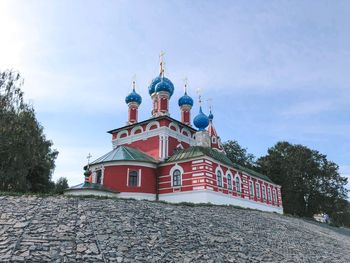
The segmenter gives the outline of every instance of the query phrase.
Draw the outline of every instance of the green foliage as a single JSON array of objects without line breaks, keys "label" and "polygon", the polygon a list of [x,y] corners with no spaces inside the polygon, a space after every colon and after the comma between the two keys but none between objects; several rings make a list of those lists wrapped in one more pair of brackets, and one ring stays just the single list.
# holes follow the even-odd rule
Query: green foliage
[{"label": "green foliage", "polygon": [[23,101],[23,93],[20,88],[23,81],[18,73],[11,71],[0,72],[0,191],[35,192],[49,192],[53,190],[54,185],[51,181],[51,175],[55,166],[54,162],[58,154],[56,150],[51,149],[52,145],[51,141],[47,140],[43,132],[43,128],[36,119],[34,109]]},{"label": "green foliage", "polygon": [[349,202],[345,200],[341,200],[337,202],[339,203],[334,211],[330,214],[333,225],[334,224],[338,226],[342,226],[350,228],[350,202]]},{"label": "green foliage", "polygon": [[338,169],[338,165],[331,161],[327,160],[326,156],[314,150],[312,150],[302,145],[294,145],[287,142],[278,142],[276,145],[268,149],[268,154],[258,159],[257,163],[263,173],[267,174],[276,183],[282,186],[282,195],[284,210],[285,213],[301,216],[311,217],[315,214],[323,212],[327,213],[332,216],[338,211],[342,210],[344,206],[344,201],[347,196],[347,191],[344,186],[346,185],[347,179],[340,176]]},{"label": "green foliage", "polygon": [[233,162],[248,168],[254,168],[255,166],[255,157],[252,153],[248,153],[246,148],[242,148],[237,141],[233,140],[230,140],[226,142],[223,145],[224,148],[228,158]]},{"label": "green foliage", "polygon": [[64,190],[68,188],[69,186],[68,187],[68,182],[67,178],[63,177],[61,177],[56,181],[55,188],[55,193],[59,194],[63,194]]}]

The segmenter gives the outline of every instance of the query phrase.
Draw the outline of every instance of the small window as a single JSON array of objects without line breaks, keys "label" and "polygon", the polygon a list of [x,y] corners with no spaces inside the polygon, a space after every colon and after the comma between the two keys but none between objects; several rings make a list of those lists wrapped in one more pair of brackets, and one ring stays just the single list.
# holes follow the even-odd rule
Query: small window
[{"label": "small window", "polygon": [[173,186],[181,186],[181,174],[180,170],[176,169],[173,173]]},{"label": "small window", "polygon": [[236,190],[237,192],[241,192],[241,185],[239,176],[236,176],[235,182],[236,184]]},{"label": "small window", "polygon": [[268,199],[270,203],[272,200],[271,192],[271,188],[269,186],[268,189]]},{"label": "small window", "polygon": [[251,180],[249,183],[250,192],[250,196],[252,196],[253,198],[254,194],[254,190],[253,183]]},{"label": "small window", "polygon": [[137,187],[138,185],[138,175],[137,171],[131,171],[129,174],[129,186],[132,187]]},{"label": "small window", "polygon": [[220,171],[218,171],[217,174],[217,183],[218,187],[222,187],[223,185],[222,179],[222,175]]},{"label": "small window", "polygon": [[262,187],[262,193],[263,199],[265,202],[266,198],[266,189],[264,184]]},{"label": "small window", "polygon": [[260,198],[260,184],[258,183],[256,183],[256,195],[259,200]]},{"label": "small window", "polygon": [[96,182],[97,184],[101,184],[102,175],[102,171],[101,170],[97,170],[96,173]]},{"label": "small window", "polygon": [[227,182],[229,191],[230,190],[232,190],[232,178],[230,174],[227,175]]}]

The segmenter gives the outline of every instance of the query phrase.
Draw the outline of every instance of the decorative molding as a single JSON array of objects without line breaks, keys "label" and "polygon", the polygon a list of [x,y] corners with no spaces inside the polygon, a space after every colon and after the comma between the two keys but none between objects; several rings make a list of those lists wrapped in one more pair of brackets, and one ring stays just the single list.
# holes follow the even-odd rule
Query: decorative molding
[{"label": "decorative molding", "polygon": [[117,140],[122,139],[120,137],[124,134],[128,135],[127,136],[122,138],[123,139],[129,136],[129,134],[127,130],[124,130],[119,132],[118,131],[116,139],[113,140]]},{"label": "decorative molding", "polygon": [[[143,127],[139,125],[140,126],[137,126],[133,127],[131,131],[130,132],[130,136],[136,135],[135,134],[135,132],[139,130],[141,130],[141,134],[142,133],[144,132]],[[138,134],[140,134],[139,132]]]},{"label": "decorative molding", "polygon": [[190,145],[195,145],[195,140],[189,136],[186,136],[173,130],[166,126],[163,126],[156,129],[151,130],[147,130],[147,126],[152,123],[153,123],[149,128],[157,122],[150,122],[146,127],[146,131],[136,134],[132,135],[122,138],[112,139],[113,148],[119,147],[117,146],[121,145],[130,144],[136,141],[144,140],[152,137],[161,136],[166,136],[174,138],[178,140],[179,141],[184,142]]}]

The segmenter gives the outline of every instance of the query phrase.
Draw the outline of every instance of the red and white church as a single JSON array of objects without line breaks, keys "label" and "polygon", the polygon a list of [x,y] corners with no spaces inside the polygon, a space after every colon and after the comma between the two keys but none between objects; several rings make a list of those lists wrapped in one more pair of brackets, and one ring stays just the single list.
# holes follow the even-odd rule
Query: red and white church
[{"label": "red and white church", "polygon": [[135,81],[131,93],[126,97],[125,101],[128,106],[128,121],[126,126],[108,131],[112,137],[113,150],[85,166],[85,183],[69,188],[64,193],[68,195],[101,195],[172,202],[209,203],[223,205],[233,205],[260,210],[283,213],[281,194],[281,187],[273,182],[266,176],[231,162],[226,155],[213,123],[213,116],[211,109],[208,116],[203,113],[201,106],[191,125],[191,110],[194,104],[193,100],[187,93],[187,86],[183,96],[179,98],[178,103],[181,113],[181,120],[179,121],[170,117],[169,108],[169,102],[174,92],[174,84],[164,76],[164,64],[161,58],[160,65],[160,74],[151,83],[149,87],[149,94],[153,102],[152,116],[148,119],[143,121],[138,121],[138,110],[142,100],[141,96],[135,91]]}]

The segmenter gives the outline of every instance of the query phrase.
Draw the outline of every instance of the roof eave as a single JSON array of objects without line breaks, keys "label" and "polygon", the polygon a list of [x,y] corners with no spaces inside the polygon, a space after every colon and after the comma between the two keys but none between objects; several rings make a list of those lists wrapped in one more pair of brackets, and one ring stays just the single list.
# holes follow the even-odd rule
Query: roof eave
[{"label": "roof eave", "polygon": [[146,120],[132,124],[127,125],[119,128],[108,131],[107,132],[107,133],[112,134],[118,132],[118,131],[133,127],[139,125],[141,125],[150,121],[157,120],[161,119],[166,118],[177,123],[178,124],[182,125],[187,128],[194,132],[198,131],[196,129],[177,120],[169,116],[165,115],[163,116],[161,116],[150,118]]}]

